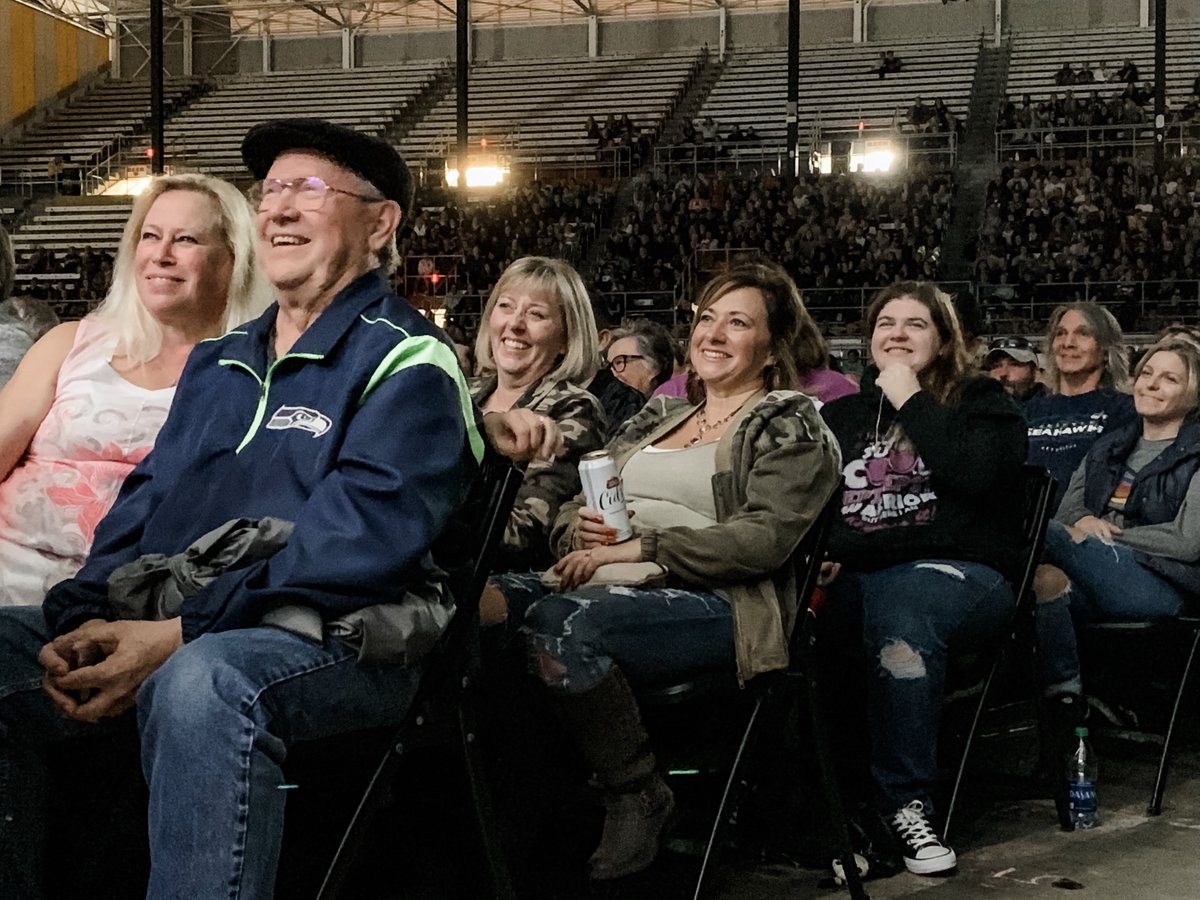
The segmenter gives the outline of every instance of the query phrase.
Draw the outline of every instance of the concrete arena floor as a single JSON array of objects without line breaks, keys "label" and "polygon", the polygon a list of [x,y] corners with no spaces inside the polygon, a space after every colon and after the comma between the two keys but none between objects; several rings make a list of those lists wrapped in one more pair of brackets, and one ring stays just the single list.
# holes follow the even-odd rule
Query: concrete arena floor
[{"label": "concrete arena floor", "polygon": [[[1195,900],[1200,897],[1200,753],[1193,747],[1176,755],[1161,817],[1147,817],[1145,810],[1154,771],[1152,747],[1141,748],[1136,758],[1123,758],[1123,748],[1101,741],[1102,765],[1100,780],[1102,821],[1088,832],[1063,833],[1056,827],[1053,803],[1048,800],[997,801],[986,806],[970,802],[954,843],[960,864],[955,874],[941,878],[923,878],[906,873],[865,885],[873,900],[926,896],[943,900],[985,897],[1005,898],[1074,897],[1087,900]],[[726,878],[715,897],[725,900],[803,900],[849,895],[821,886],[822,873],[776,865],[742,869]]]},{"label": "concrete arena floor", "polygon": [[[1157,761],[1157,747],[1098,737],[1095,742],[1101,761],[1100,787],[1101,823],[1091,831],[1068,833],[1058,830],[1053,803],[1011,783],[987,783],[993,774],[1007,770],[1027,771],[1032,761],[1030,736],[980,745],[975,778],[965,788],[965,800],[956,816],[954,844],[960,862],[956,871],[947,877],[925,878],[906,873],[866,883],[872,900],[929,896],[943,900],[986,897],[1002,898],[1077,897],[1086,900],[1200,900],[1200,745],[1192,719],[1181,738],[1173,763],[1162,816],[1150,817],[1144,814]],[[599,886],[587,886],[582,879],[583,864],[598,834],[598,818],[573,839],[562,838],[590,813],[573,800],[573,814],[553,823],[556,845],[540,844],[526,860],[512,859],[519,900],[684,900],[690,898],[699,857],[681,852],[664,852],[648,873]],[[486,897],[468,820],[462,818],[463,807],[442,794],[437,812],[459,807],[450,822],[433,824],[427,818],[415,843],[422,844],[435,832],[434,846],[414,847],[414,834],[390,836],[386,853],[377,848],[367,858],[387,866],[384,878],[369,862],[361,880],[347,896],[360,900],[451,900]],[[829,871],[811,845],[796,855],[807,857],[803,864],[749,863],[728,852],[706,895],[707,900],[811,900],[849,896],[831,884]],[[674,845],[678,848],[700,833],[692,826]],[[701,806],[699,798],[681,795],[681,806]],[[399,862],[407,857],[416,867]]]}]

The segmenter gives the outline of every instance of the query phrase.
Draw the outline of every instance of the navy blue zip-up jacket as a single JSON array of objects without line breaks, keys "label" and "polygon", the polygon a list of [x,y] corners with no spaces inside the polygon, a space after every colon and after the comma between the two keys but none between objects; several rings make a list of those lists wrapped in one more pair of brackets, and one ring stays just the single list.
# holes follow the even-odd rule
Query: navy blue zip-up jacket
[{"label": "navy blue zip-up jacket", "polygon": [[461,503],[483,449],[467,387],[452,350],[442,333],[392,292],[381,270],[359,277],[333,300],[287,353],[269,365],[267,350],[278,308],[274,306],[248,325],[195,347],[182,374],[169,417],[148,457],[129,475],[111,511],[98,526],[92,552],[78,575],[50,589],[43,607],[51,632],[62,635],[90,618],[113,618],[107,599],[107,578],[117,567],[147,553],[178,554],[201,535],[232,518],[273,516],[296,523],[288,545],[268,560],[223,575],[186,602],[181,618],[185,642],[207,632],[257,626],[266,612],[296,604],[313,607],[326,621],[376,603],[399,602],[407,586],[426,580],[431,570],[429,547]]}]

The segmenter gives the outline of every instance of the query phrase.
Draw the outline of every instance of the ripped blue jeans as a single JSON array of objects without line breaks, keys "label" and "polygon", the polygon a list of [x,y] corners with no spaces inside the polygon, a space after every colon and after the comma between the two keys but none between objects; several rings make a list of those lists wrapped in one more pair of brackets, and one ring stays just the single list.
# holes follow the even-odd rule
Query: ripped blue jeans
[{"label": "ripped blue jeans", "polygon": [[944,699],[947,652],[967,650],[993,639],[1009,621],[1015,606],[1012,588],[1000,573],[983,564],[950,560],[922,560],[869,572],[843,572],[828,588],[828,603],[861,605],[864,645],[871,668],[868,695],[872,751],[872,772],[882,813],[888,814],[916,799],[932,811],[931,792],[937,780],[937,737]]},{"label": "ripped blue jeans", "polygon": [[538,573],[494,575],[491,581],[506,595],[510,619],[524,620],[521,630],[529,643],[531,671],[552,689],[579,694],[596,687],[615,663],[633,685],[663,684],[694,672],[736,667],[732,615],[729,603],[715,593],[673,588],[586,587],[558,594],[541,584]]},{"label": "ripped blue jeans", "polygon": [[1067,692],[1078,693],[1082,688],[1074,621],[1147,621],[1179,615],[1183,605],[1183,598],[1171,585],[1137,562],[1131,548],[1121,544],[1107,544],[1092,535],[1077,544],[1062,523],[1050,521],[1041,562],[1059,567],[1066,575],[1071,585],[1064,595],[1038,603],[1036,613],[1039,676],[1044,692],[1049,695]]}]

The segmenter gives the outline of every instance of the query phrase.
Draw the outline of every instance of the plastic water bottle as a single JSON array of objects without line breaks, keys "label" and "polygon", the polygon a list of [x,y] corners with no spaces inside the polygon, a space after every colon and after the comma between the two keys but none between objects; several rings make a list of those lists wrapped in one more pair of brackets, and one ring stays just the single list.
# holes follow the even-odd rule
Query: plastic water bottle
[{"label": "plastic water bottle", "polygon": [[1078,739],[1078,744],[1067,761],[1068,796],[1070,817],[1076,829],[1087,829],[1096,825],[1098,812],[1096,785],[1098,768],[1096,755],[1087,739],[1089,730],[1085,727],[1077,727],[1074,732]]}]

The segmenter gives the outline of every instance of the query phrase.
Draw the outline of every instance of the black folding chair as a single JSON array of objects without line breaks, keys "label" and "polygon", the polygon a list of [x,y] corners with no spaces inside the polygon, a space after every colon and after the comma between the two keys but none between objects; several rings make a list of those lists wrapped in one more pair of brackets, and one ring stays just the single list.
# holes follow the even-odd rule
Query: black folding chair
[{"label": "black folding chair", "polygon": [[[761,674],[745,685],[745,692],[739,693],[735,676],[730,673],[702,673],[684,682],[637,690],[639,704],[647,711],[684,702],[709,704],[719,694],[737,695],[748,710],[712,822],[693,892],[693,900],[701,900],[710,873],[716,868],[727,826],[736,815],[742,799],[749,792],[751,767],[747,765],[761,736],[760,722],[773,720],[767,707],[785,704],[806,688],[816,754],[836,841],[843,860],[854,860],[844,808],[835,775],[829,738],[817,686],[813,625],[815,618],[810,603],[817,581],[834,506],[830,505],[810,530],[792,556],[798,610],[789,639],[789,667],[785,670]],[[853,900],[869,900],[854,863],[843,866]]]},{"label": "black folding chair", "polygon": [[1054,480],[1044,468],[1028,465],[1024,467],[1023,488],[1023,550],[1019,566],[1014,569],[1015,610],[1008,627],[1008,640],[998,642],[984,680],[966,736],[942,830],[944,840],[949,841],[951,823],[978,725],[986,706],[995,676],[1006,651],[1019,640],[1021,634],[1031,635],[1035,601],[1032,590],[1033,578],[1040,560],[1050,514],[1050,505],[1054,490]]},{"label": "black folding chair", "polygon": [[390,789],[403,763],[408,745],[422,741],[422,734],[450,716],[452,732],[456,734],[473,801],[476,820],[494,897],[507,900],[515,896],[494,822],[491,799],[478,746],[473,684],[477,655],[479,602],[523,476],[508,460],[489,454],[474,482],[464,508],[434,547],[434,558],[447,571],[456,605],[455,616],[429,655],[412,705],[379,763],[340,842],[317,896],[317,900],[335,900],[343,887],[375,817],[389,803]]},{"label": "black folding chair", "polygon": [[1135,638],[1144,638],[1144,646],[1154,648],[1154,652],[1162,654],[1164,648],[1174,643],[1186,648],[1182,668],[1175,680],[1173,704],[1165,730],[1161,732],[1127,728],[1115,730],[1113,735],[1161,743],[1161,751],[1155,779],[1147,809],[1147,815],[1160,816],[1170,762],[1172,745],[1184,696],[1189,686],[1200,643],[1200,617],[1193,608],[1176,618],[1147,622],[1089,623],[1083,626],[1084,637],[1125,640]]}]

